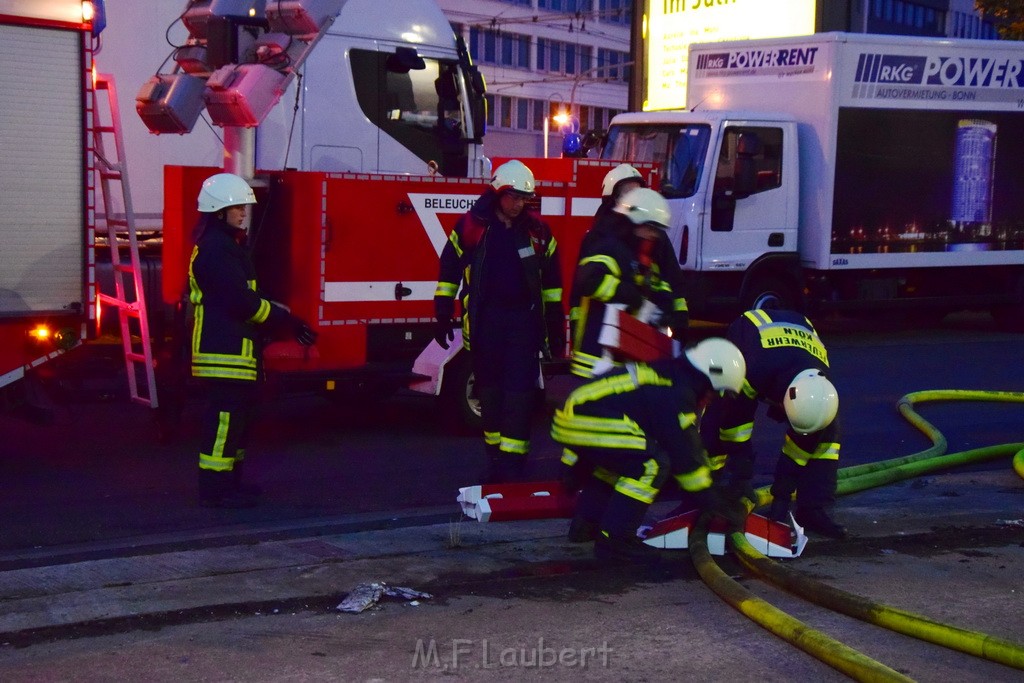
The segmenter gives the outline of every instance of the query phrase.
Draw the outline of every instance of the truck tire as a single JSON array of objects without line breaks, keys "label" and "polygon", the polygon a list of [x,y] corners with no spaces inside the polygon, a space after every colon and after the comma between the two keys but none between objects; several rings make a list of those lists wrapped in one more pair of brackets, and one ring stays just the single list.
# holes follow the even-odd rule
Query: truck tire
[{"label": "truck tire", "polygon": [[445,371],[440,398],[443,423],[450,432],[465,434],[479,434],[482,428],[481,420],[480,403],[475,391],[475,379],[472,368],[471,358],[468,351],[462,351],[451,361],[451,365]]},{"label": "truck tire", "polygon": [[1014,290],[1016,292],[1018,303],[999,306],[992,310],[992,316],[999,329],[1008,332],[1019,333],[1024,332],[1024,275],[1020,275],[1017,280]]},{"label": "truck tire", "polygon": [[770,310],[785,310],[802,311],[803,307],[796,286],[788,280],[773,274],[767,274],[753,278],[742,301],[745,310],[759,309]]}]

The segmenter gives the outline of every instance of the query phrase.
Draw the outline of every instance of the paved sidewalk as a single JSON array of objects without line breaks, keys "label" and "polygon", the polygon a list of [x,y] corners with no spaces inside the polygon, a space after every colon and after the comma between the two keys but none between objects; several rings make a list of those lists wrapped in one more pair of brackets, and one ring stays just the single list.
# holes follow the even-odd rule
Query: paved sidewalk
[{"label": "paved sidewalk", "polygon": [[[0,571],[0,643],[18,645],[79,635],[129,631],[166,624],[297,609],[331,610],[359,583],[380,582],[421,590],[511,574],[528,575],[534,568],[569,562],[584,570],[595,566],[589,546],[565,542],[566,519],[481,524],[461,517],[453,503],[449,522],[382,530],[329,533],[345,520],[325,525],[326,534],[279,540],[256,540],[252,533],[218,546],[64,563]],[[864,492],[839,500],[836,513],[850,528],[852,540],[841,542],[812,539],[802,558],[792,561],[790,567],[813,566],[816,558],[842,556],[846,562],[877,565],[887,544],[919,537],[936,552],[976,547],[978,543],[1005,546],[1018,560],[1017,578],[1024,567],[1024,484],[1008,468],[935,475]],[[429,508],[418,520],[436,520],[443,510]],[[418,523],[413,512],[404,522]],[[1017,591],[1015,600],[1024,600],[1024,591]],[[657,511],[664,512],[669,503],[661,503]],[[913,576],[899,577],[913,584]]]}]

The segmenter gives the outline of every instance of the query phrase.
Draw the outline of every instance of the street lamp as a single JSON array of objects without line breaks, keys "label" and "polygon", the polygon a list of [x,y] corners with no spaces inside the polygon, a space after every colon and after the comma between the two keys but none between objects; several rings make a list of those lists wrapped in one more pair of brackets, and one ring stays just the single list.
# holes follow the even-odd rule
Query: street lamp
[{"label": "street lamp", "polygon": [[550,114],[550,107],[551,101],[549,97],[546,101],[548,111],[546,111],[543,120],[543,158],[549,158],[549,145],[550,125],[549,120],[552,119],[561,127],[570,121],[570,114],[562,109],[552,117]]}]

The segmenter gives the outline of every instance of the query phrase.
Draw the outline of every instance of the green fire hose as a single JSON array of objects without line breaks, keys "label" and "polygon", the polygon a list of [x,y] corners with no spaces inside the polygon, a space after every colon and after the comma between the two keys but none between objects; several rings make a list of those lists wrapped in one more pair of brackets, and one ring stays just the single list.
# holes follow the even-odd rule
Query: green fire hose
[{"label": "green fire hose", "polygon": [[[807,577],[770,560],[751,546],[742,532],[730,533],[731,545],[741,563],[756,575],[786,590],[825,607],[907,635],[1019,669],[1024,669],[1024,647],[986,634],[958,628],[842,591]],[[1024,393],[956,390],[932,390],[907,394],[898,403],[898,411],[933,442],[931,448],[907,456],[845,468],[840,471],[837,492],[843,495],[948,468],[1013,455],[1013,469],[1024,479],[1024,443],[1011,443],[944,455],[947,445],[945,437],[913,409],[916,403],[928,401],[989,401],[1024,402]],[[823,644],[832,640],[754,596],[724,573],[708,553],[706,543],[707,526],[704,520],[696,526],[690,546],[691,555],[701,577],[710,588],[735,608],[767,629],[827,664],[858,680],[908,680],[903,675],[844,645]],[[748,510],[767,504],[772,500],[767,486],[755,491],[757,500],[747,502]]]}]

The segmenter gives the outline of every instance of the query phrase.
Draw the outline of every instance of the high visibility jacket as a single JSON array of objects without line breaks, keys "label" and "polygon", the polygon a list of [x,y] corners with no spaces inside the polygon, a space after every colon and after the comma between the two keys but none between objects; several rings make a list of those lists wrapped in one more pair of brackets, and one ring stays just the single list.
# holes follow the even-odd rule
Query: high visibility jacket
[{"label": "high visibility jacket", "polygon": [[701,491],[711,486],[711,470],[696,428],[698,398],[711,387],[708,379],[684,360],[664,360],[649,364],[629,363],[598,376],[572,392],[563,407],[555,412],[551,433],[554,440],[566,446],[568,451],[579,449],[605,449],[622,452],[623,457],[647,458],[652,450],[663,452],[671,473],[686,491]]},{"label": "high visibility jacket", "polygon": [[508,228],[496,215],[498,195],[489,188],[458,221],[441,253],[438,283],[435,292],[435,303],[440,317],[449,317],[454,307],[454,297],[461,292],[463,311],[463,345],[469,350],[473,326],[478,322],[481,307],[489,305],[484,296],[486,277],[496,277],[496,273],[488,273],[483,265],[489,233],[493,230],[511,230],[528,291],[529,311],[535,311],[538,322],[537,329],[547,329],[545,337],[538,340],[538,350],[548,343],[556,356],[564,355],[558,344],[564,345],[564,315],[562,307],[562,282],[556,241],[549,228],[535,213],[525,208]]},{"label": "high visibility jacket", "polygon": [[191,256],[189,270],[190,301],[194,307],[195,320],[192,337],[192,376],[204,378],[249,381],[256,381],[260,349],[257,328],[262,325],[273,326],[282,324],[290,317],[285,309],[273,305],[257,293],[255,268],[248,251],[235,240],[236,229],[210,215],[205,229],[198,239]]},{"label": "high visibility jacket", "polygon": [[644,299],[652,301],[663,312],[661,326],[668,326],[677,338],[682,339],[688,324],[688,307],[683,291],[683,276],[666,234],[659,231],[657,239],[651,243],[641,242],[632,235],[633,224],[625,217],[611,210],[609,204],[603,204],[596,216],[594,225],[582,239],[570,300],[570,319],[572,327],[572,373],[582,377],[592,377],[594,366],[604,353],[598,342],[605,303],[625,304],[630,312],[637,312]]},{"label": "high visibility jacket", "polygon": [[[738,317],[729,327],[726,335],[743,353],[747,367],[745,386],[740,394],[717,399],[725,402],[718,432],[719,444],[707,443],[713,460],[721,456],[751,457],[750,444],[758,401],[770,405],[769,415],[785,421],[782,405],[786,390],[796,375],[804,369],[817,369],[827,376],[829,365],[827,350],[810,321],[803,315],[790,311],[751,310]],[[839,423],[838,417],[829,427],[813,435],[801,436],[789,429],[782,451],[800,465],[811,459],[838,459],[839,447],[838,439]]]}]

